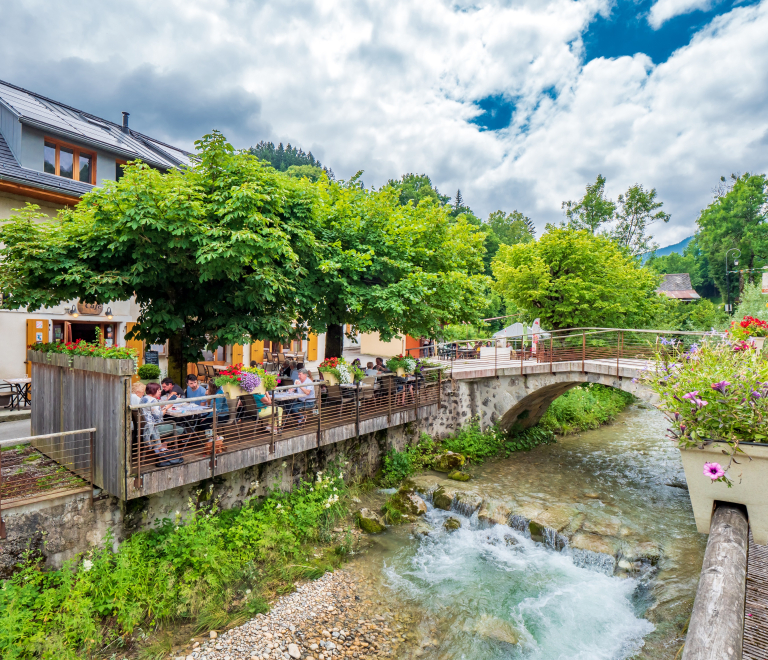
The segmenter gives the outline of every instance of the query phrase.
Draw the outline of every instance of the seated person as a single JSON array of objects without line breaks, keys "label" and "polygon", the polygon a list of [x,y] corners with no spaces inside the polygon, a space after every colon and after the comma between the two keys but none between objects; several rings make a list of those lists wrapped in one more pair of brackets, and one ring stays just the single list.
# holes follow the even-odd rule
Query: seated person
[{"label": "seated person", "polygon": [[[314,386],[310,378],[308,370],[302,369],[298,371],[298,376],[294,383],[299,395],[297,399],[290,405],[290,413],[301,413],[306,410],[314,408],[316,403],[315,390]],[[299,419],[299,423],[303,422],[305,418],[303,414]]]},{"label": "seated person", "polygon": [[289,368],[290,370],[288,375],[287,375],[291,382],[295,382],[298,378],[300,373],[297,364],[294,360],[289,363]]},{"label": "seated person", "polygon": [[258,364],[255,360],[251,360],[250,363],[250,367],[253,368],[257,367],[258,365]]},{"label": "seated person", "polygon": [[187,381],[186,398],[190,399],[198,397],[206,396],[206,388],[200,384],[196,375],[192,374],[188,374],[186,379]]},{"label": "seated person", "polygon": [[[217,423],[220,424],[229,421],[229,407],[226,398],[221,398],[217,399],[210,399],[200,404],[210,408],[214,402],[217,414]],[[211,396],[219,394],[223,394],[223,390],[212,381],[207,385],[206,395]],[[202,429],[207,429],[212,427],[212,411],[204,414],[199,426]]]},{"label": "seated person", "polygon": [[362,369],[362,367],[361,362],[359,358],[357,358],[352,361],[352,366],[354,366],[360,369]]},{"label": "seated person", "polygon": [[141,398],[145,395],[146,385],[140,382],[132,383],[131,390],[131,405],[139,405],[141,402]]},{"label": "seated person", "polygon": [[[161,435],[172,435],[174,431],[174,424],[163,424],[163,415],[171,405],[163,407],[152,406],[141,409],[143,430],[142,437],[143,444],[153,452],[157,459],[156,466],[163,467],[180,463],[184,460],[177,451],[169,449],[166,442],[161,442]],[[161,393],[160,385],[156,383],[148,383],[145,394],[141,399],[141,403],[149,403],[160,400]]]},{"label": "seated person", "polygon": [[[272,417],[272,405],[273,401],[269,394],[269,393],[260,394],[255,392],[253,395],[258,411],[258,418]],[[283,408],[276,406],[275,409],[278,420],[278,427],[282,427]],[[271,431],[271,427],[268,425],[266,430]],[[270,423],[274,423],[273,419]]]},{"label": "seated person", "polygon": [[366,366],[365,375],[367,377],[374,377],[378,376],[380,372],[374,368],[374,362],[368,362]]},{"label": "seated person", "polygon": [[391,373],[384,363],[383,358],[377,357],[376,359],[376,363],[374,368],[380,373]]},{"label": "seated person", "polygon": [[164,378],[161,382],[161,388],[163,392],[162,400],[174,400],[184,396],[184,392],[181,387],[175,384],[171,378]]}]

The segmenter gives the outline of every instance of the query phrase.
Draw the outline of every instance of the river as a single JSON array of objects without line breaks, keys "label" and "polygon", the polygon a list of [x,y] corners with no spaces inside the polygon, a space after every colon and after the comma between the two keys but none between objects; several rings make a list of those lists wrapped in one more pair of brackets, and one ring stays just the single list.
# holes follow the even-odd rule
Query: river
[{"label": "river", "polygon": [[[618,660],[626,658],[673,659],[683,642],[683,630],[691,610],[706,541],[696,530],[678,451],[665,436],[665,419],[656,410],[632,405],[613,424],[473,468],[473,480],[466,484],[483,497],[509,503],[521,511],[549,509],[570,512],[576,533],[623,548],[646,544],[660,549],[659,561],[623,563],[592,561],[595,555],[567,547],[561,550],[531,540],[530,535],[503,525],[482,524],[477,516],[439,510],[429,504],[425,519],[430,533],[415,535],[413,525],[389,528],[385,534],[371,538],[369,547],[349,565],[370,585],[370,596],[378,606],[397,612],[409,629],[405,650],[397,657],[448,660],[519,658],[547,660]],[[452,483],[437,473],[420,477],[425,483]],[[442,526],[450,516],[462,523],[460,529],[450,532]]]}]

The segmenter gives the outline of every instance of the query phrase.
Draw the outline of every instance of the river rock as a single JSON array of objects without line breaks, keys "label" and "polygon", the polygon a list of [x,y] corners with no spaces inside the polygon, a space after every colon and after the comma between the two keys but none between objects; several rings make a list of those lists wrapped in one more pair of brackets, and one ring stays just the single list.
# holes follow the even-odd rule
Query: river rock
[{"label": "river rock", "polygon": [[413,479],[407,478],[401,484],[399,488],[399,492],[403,492],[424,494],[428,490],[424,486],[416,483]]},{"label": "river rock", "polygon": [[463,455],[449,451],[445,453],[437,456],[434,458],[433,468],[435,471],[448,473],[455,470],[459,470],[464,466],[466,459]]},{"label": "river rock", "polygon": [[287,648],[289,654],[292,658],[297,659],[301,658],[301,653],[298,646],[296,644],[290,643]]},{"label": "river rock", "polygon": [[420,516],[427,512],[427,508],[426,504],[420,496],[414,492],[403,492],[400,491],[390,496],[387,502],[388,506],[398,511],[405,516],[410,515]]},{"label": "river rock", "polygon": [[659,547],[655,542],[649,541],[638,541],[634,543],[625,543],[622,553],[627,560],[632,561],[646,561],[652,565],[656,566],[661,558],[661,551]]},{"label": "river rock", "polygon": [[444,523],[443,526],[446,531],[451,532],[461,528],[461,521],[451,515]]},{"label": "river rock", "polygon": [[516,646],[519,642],[519,635],[517,631],[510,623],[496,617],[485,614],[478,619],[473,628],[474,632],[496,641]]},{"label": "river rock", "polygon": [[424,536],[428,536],[433,530],[431,526],[426,522],[422,520],[418,520],[413,526],[413,534],[418,537]]},{"label": "river rock", "polygon": [[386,529],[380,516],[366,508],[361,508],[358,514],[358,523],[361,529],[367,533],[371,534],[375,534],[383,532]]},{"label": "river rock", "polygon": [[534,516],[532,521],[544,528],[552,529],[556,532],[561,532],[569,528],[574,531],[580,527],[584,520],[584,514],[578,511],[575,507],[567,505],[558,505],[546,509]]},{"label": "river rock", "polygon": [[453,502],[453,497],[454,493],[448,494],[445,487],[442,486],[435,490],[432,497],[434,506],[437,508],[448,511],[450,510]]},{"label": "river rock", "polygon": [[512,513],[510,507],[503,503],[495,500],[487,500],[483,502],[478,513],[478,521],[490,524],[499,524],[508,525],[510,514]]},{"label": "river rock", "polygon": [[606,537],[591,533],[583,532],[579,532],[570,539],[570,547],[574,549],[588,550],[592,552],[614,556],[618,553],[619,543],[617,539]]},{"label": "river rock", "polygon": [[448,474],[448,478],[456,481],[465,482],[471,479],[471,475],[467,473],[458,470],[454,470]]},{"label": "river rock", "polygon": [[597,534],[603,536],[611,536],[615,537],[620,536],[622,526],[622,522],[620,518],[614,516],[594,517],[588,516],[583,525],[584,531]]}]

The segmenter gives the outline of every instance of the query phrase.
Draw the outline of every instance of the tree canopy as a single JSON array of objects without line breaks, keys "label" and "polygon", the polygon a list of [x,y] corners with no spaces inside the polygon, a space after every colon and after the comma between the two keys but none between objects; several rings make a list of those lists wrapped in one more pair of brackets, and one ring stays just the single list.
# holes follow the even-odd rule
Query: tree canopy
[{"label": "tree canopy", "polygon": [[652,238],[647,232],[650,225],[659,222],[668,223],[671,216],[662,210],[663,202],[656,200],[656,189],[645,190],[643,186],[638,183],[629,188],[625,194],[619,195],[618,200],[617,223],[611,234],[614,241],[619,245],[627,249],[631,255],[639,256],[657,249],[658,245],[652,242]]},{"label": "tree canopy", "polygon": [[584,197],[578,201],[563,201],[562,207],[568,220],[568,224],[571,228],[579,230],[584,229],[596,235],[601,227],[613,221],[617,203],[606,197],[605,190],[606,179],[599,173],[594,184],[587,184]]},{"label": "tree canopy", "polygon": [[422,200],[429,200],[438,205],[445,205],[451,200],[448,196],[440,194],[438,190],[433,186],[430,177],[425,174],[419,175],[411,173],[402,175],[400,180],[391,179],[386,184],[397,191],[400,204],[405,205],[412,201],[416,207]]},{"label": "tree canopy", "polygon": [[655,292],[660,278],[649,270],[641,267],[628,253],[606,237],[593,235],[590,231],[549,226],[547,232],[537,241],[509,246],[502,245],[492,266],[496,281],[495,286],[509,307],[515,306],[523,310],[532,318],[539,317],[543,327],[555,329],[584,326],[629,327],[643,327],[656,312],[659,302]]},{"label": "tree canopy", "polygon": [[236,152],[217,131],[197,142],[199,160],[195,167],[161,173],[141,163],[128,164],[121,180],[90,191],[77,206],[54,220],[44,220],[31,209],[0,227],[0,288],[7,307],[36,309],[76,298],[92,303],[135,298],[141,310],[132,335],[153,343],[170,340],[171,376],[179,377],[184,362],[198,359],[201,348],[260,339],[283,340],[326,330],[330,324],[347,323],[362,331],[379,331],[385,339],[399,333],[432,334],[441,322],[474,320],[483,306],[486,280],[482,275],[483,234],[462,220],[452,220],[447,208],[431,204],[400,206],[395,190],[368,191],[362,188],[356,177],[347,183],[283,174],[247,152]]}]

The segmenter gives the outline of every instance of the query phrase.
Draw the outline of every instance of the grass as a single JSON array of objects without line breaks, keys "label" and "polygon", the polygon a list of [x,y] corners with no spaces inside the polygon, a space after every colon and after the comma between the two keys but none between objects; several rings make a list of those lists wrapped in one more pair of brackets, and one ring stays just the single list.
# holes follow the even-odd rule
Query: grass
[{"label": "grass", "polygon": [[590,384],[575,387],[558,398],[552,403],[538,425],[547,430],[560,435],[566,435],[597,428],[606,423],[610,422],[631,403],[636,399],[633,395],[617,389],[597,384]]},{"label": "grass", "polygon": [[214,500],[201,509],[190,500],[188,513],[161,521],[155,529],[134,534],[113,553],[109,537],[103,547],[66,563],[61,570],[43,571],[39,560],[28,559],[0,590],[0,656],[5,660],[49,659],[70,660],[123,654],[142,639],[141,657],[167,657],[169,632],[174,626],[190,626],[198,632],[238,624],[267,609],[268,599],[291,590],[295,579],[318,577],[344,560],[351,539],[331,550],[333,525],[347,513],[347,490],[338,467],[286,493],[275,492],[264,498],[254,498],[238,509],[219,511]]}]

